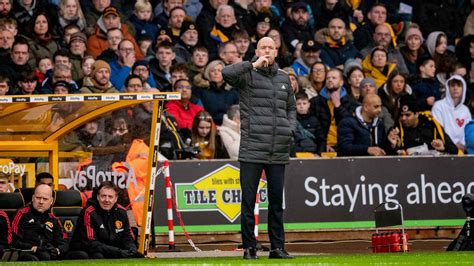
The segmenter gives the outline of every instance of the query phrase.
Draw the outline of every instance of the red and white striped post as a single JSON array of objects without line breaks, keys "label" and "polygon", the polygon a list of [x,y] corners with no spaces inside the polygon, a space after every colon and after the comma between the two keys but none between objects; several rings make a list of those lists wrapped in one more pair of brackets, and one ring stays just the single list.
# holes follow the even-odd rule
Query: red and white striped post
[{"label": "red and white striped post", "polygon": [[259,205],[260,201],[259,196],[259,192],[257,191],[256,197],[256,201],[254,209],[254,221],[255,219],[254,234],[256,239],[258,242],[259,230]]},{"label": "red and white striped post", "polygon": [[173,211],[172,200],[171,185],[169,168],[169,164],[168,160],[164,160],[164,169],[166,188],[167,213],[168,223],[169,250],[174,250],[175,248],[174,230],[173,219]]}]

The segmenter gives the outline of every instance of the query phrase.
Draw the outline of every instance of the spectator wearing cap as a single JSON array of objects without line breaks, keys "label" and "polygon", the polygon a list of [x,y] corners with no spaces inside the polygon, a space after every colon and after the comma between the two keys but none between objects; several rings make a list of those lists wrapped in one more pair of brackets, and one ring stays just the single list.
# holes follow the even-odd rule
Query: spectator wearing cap
[{"label": "spectator wearing cap", "polygon": [[134,12],[130,18],[130,22],[134,25],[136,32],[136,40],[139,40],[143,36],[147,36],[154,40],[156,39],[158,32],[158,28],[156,24],[152,22],[153,17],[152,4],[148,1],[136,1],[134,8]]},{"label": "spectator wearing cap", "polygon": [[[358,100],[358,104],[363,104],[364,100],[365,97],[370,94],[378,94],[378,91],[374,79],[370,78],[364,78],[360,83],[359,89],[360,93],[360,96]],[[381,110],[378,116],[378,120],[383,124],[386,131],[391,128],[394,124],[394,119],[387,107],[383,106],[383,101],[382,104]]]},{"label": "spectator wearing cap", "polygon": [[396,69],[396,65],[388,62],[388,53],[386,49],[382,46],[378,46],[373,48],[370,54],[366,56],[362,63],[363,70],[366,77],[370,77],[374,79],[376,83],[376,88],[381,88],[385,83],[388,79],[389,75]]},{"label": "spectator wearing cap", "polygon": [[422,56],[425,52],[423,46],[423,38],[422,33],[418,27],[418,25],[412,23],[405,34],[405,45],[399,48],[402,55],[408,71],[410,75],[415,75],[417,71],[416,68],[416,60]]},{"label": "spectator wearing cap", "polygon": [[107,33],[110,29],[115,28],[119,28],[123,34],[123,38],[131,41],[134,45],[135,52],[137,58],[142,59],[143,55],[140,49],[136,43],[134,38],[129,30],[129,26],[121,22],[120,15],[116,7],[110,6],[105,8],[95,27],[95,32],[88,38],[87,45],[87,49],[88,53],[96,58],[104,51],[108,48],[107,41]]},{"label": "spectator wearing cap", "polygon": [[150,69],[148,61],[144,60],[137,60],[134,64],[132,68],[132,74],[139,76],[142,80],[144,84],[144,89],[156,88],[157,86],[156,82],[153,77],[154,76],[150,74]]},{"label": "spectator wearing cap", "polygon": [[110,81],[111,81],[115,88],[121,92],[123,91],[124,82],[131,70],[133,66],[136,61],[134,48],[133,44],[130,40],[124,39],[119,43],[118,50],[118,60],[113,60],[108,62],[110,67],[111,73]]},{"label": "spectator wearing cap", "polygon": [[153,77],[157,84],[157,89],[163,92],[168,92],[172,90],[170,69],[176,57],[173,47],[172,43],[164,41],[157,45],[157,48],[155,54],[155,58],[151,59],[149,65],[150,63],[150,70],[153,76]]},{"label": "spectator wearing cap", "polygon": [[254,46],[255,46],[262,37],[265,37],[269,30],[274,26],[272,14],[268,11],[262,11],[257,14],[256,18],[256,22],[255,29],[253,29],[254,33],[255,34],[251,37],[251,41]]},{"label": "spectator wearing cap", "polygon": [[176,61],[180,63],[186,63],[191,60],[192,54],[193,49],[197,46],[199,39],[197,28],[195,23],[191,21],[185,20],[182,24],[180,31],[180,35],[178,43],[174,47],[176,55]]},{"label": "spectator wearing cap", "polygon": [[349,39],[346,28],[346,25],[344,21],[338,18],[333,18],[329,23],[327,31],[327,36],[325,36],[325,40],[321,50],[320,58],[327,66],[331,67],[337,67],[342,68],[344,64],[348,59],[361,58],[360,54],[353,44],[352,40]]},{"label": "spectator wearing cap", "polygon": [[88,37],[91,34],[95,31],[95,27],[98,21],[107,7],[113,6],[126,14],[120,13],[119,14],[121,17],[121,21],[125,23],[129,26],[129,31],[132,36],[135,36],[136,32],[132,24],[127,19],[131,14],[133,10],[133,6],[135,1],[111,0],[92,0],[88,1],[80,1],[80,4],[84,13],[86,20],[87,27],[85,32]]},{"label": "spectator wearing cap", "polygon": [[110,67],[108,63],[102,60],[97,60],[92,67],[91,73],[90,77],[85,77],[83,82],[83,86],[80,90],[81,93],[119,93],[110,81],[110,76],[111,72]]},{"label": "spectator wearing cap", "polygon": [[425,145],[426,145],[427,149],[449,154],[458,154],[458,149],[451,139],[448,134],[446,134],[442,126],[427,112],[420,112],[416,99],[411,95],[402,95],[399,100],[399,120],[397,126],[391,130],[389,132],[388,138],[393,149],[399,154],[411,154],[407,149],[418,147],[417,151],[421,151],[420,153],[426,152],[426,150],[419,147]]},{"label": "spectator wearing cap", "polygon": [[408,75],[408,70],[405,63],[404,59],[400,51],[396,47],[396,42],[394,41],[394,37],[393,30],[389,24],[385,23],[380,25],[376,26],[374,33],[372,37],[373,38],[373,42],[369,44],[363,49],[361,51],[362,56],[365,58],[375,48],[373,47],[382,46],[387,52],[388,62],[394,64],[399,72]]},{"label": "spectator wearing cap", "polygon": [[373,35],[377,26],[384,24],[387,20],[387,10],[384,4],[380,3],[377,3],[372,6],[367,14],[367,21],[361,26],[357,28],[354,32],[354,44],[356,48],[360,51],[367,46],[373,41]]},{"label": "spectator wearing cap", "polygon": [[349,95],[344,87],[343,74],[339,69],[333,68],[327,72],[325,86],[320,92],[318,96],[314,97],[310,100],[311,106],[311,111],[316,117],[321,124],[323,134],[326,138],[328,152],[333,152],[336,150],[337,140],[337,125],[343,118],[351,116],[357,105],[354,99]]},{"label": "spectator wearing cap", "polygon": [[168,41],[166,42],[172,43],[173,41],[171,36],[172,36],[170,29],[166,28],[163,28],[159,30],[156,40],[156,45],[164,41]]},{"label": "spectator wearing cap", "polygon": [[289,18],[283,23],[281,31],[286,44],[292,53],[295,49],[298,43],[313,39],[313,29],[310,28],[309,22],[309,18],[308,7],[306,3],[302,2],[296,2],[292,5]]},{"label": "spectator wearing cap", "polygon": [[53,93],[56,94],[69,94],[71,91],[70,84],[64,81],[61,80],[56,82],[53,85]]},{"label": "spectator wearing cap", "polygon": [[301,54],[299,59],[298,57],[291,66],[295,72],[299,76],[306,76],[310,73],[310,68],[315,62],[320,61],[320,53],[321,45],[317,43],[312,39],[309,39],[304,42],[301,49]]},{"label": "spectator wearing cap", "polygon": [[86,53],[87,47],[86,48],[87,39],[84,33],[80,32],[72,34],[69,44],[70,45],[69,50],[70,51],[69,58],[71,62],[72,66],[72,79],[76,81],[82,79],[84,76],[83,71],[82,73],[81,63]]}]

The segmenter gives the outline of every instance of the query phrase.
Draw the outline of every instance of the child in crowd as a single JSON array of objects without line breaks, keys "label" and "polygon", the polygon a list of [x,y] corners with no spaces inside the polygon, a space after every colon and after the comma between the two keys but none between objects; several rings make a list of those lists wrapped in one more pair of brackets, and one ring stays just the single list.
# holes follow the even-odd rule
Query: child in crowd
[{"label": "child in crowd", "polygon": [[53,68],[53,64],[50,58],[48,57],[41,57],[37,62],[37,67],[34,72],[36,77],[37,77],[37,81],[41,84],[45,79],[46,74],[48,71],[49,70]]},{"label": "child in crowd", "polygon": [[436,71],[435,61],[431,57],[423,56],[417,60],[418,77],[413,81],[412,81],[410,85],[417,100],[419,109],[421,111],[430,111],[435,101],[440,100],[440,95],[439,82],[435,79]]},{"label": "child in crowd", "polygon": [[229,157],[224,155],[225,153],[225,149],[223,146],[221,141],[216,132],[216,126],[211,116],[208,112],[204,111],[199,111],[195,116],[193,121],[192,130],[192,138],[191,143],[194,147],[199,148],[200,151],[197,156],[198,159],[205,159],[224,158]]},{"label": "child in crowd", "polygon": [[9,92],[9,78],[8,78],[4,76],[0,76],[0,95],[7,95]]},{"label": "child in crowd", "polygon": [[17,81],[17,84],[18,90],[15,94],[21,95],[25,95],[38,94],[37,85],[38,85],[37,76],[35,73],[31,72],[24,72],[26,73],[22,73]]},{"label": "child in crowd", "polygon": [[302,92],[296,94],[296,98],[297,124],[297,129],[295,135],[295,139],[294,148],[298,158],[298,153],[303,152],[307,152],[320,155],[326,148],[326,139],[325,139],[319,122],[315,116],[310,114],[309,111],[310,104],[309,99],[306,93]]},{"label": "child in crowd", "polygon": [[445,33],[440,31],[434,31],[429,34],[426,43],[427,48],[429,55],[433,58],[436,68],[437,78],[441,84],[441,94],[444,94],[445,89],[444,86],[447,74],[449,74],[451,68],[457,60],[454,53],[448,49],[447,41],[447,37]]},{"label": "child in crowd", "polygon": [[[134,14],[131,15],[130,20],[135,28],[136,32],[136,36],[135,37],[137,40],[142,38],[143,35],[149,36],[153,41],[157,36],[158,28],[152,21],[152,6],[148,0],[138,0],[135,5],[135,9]],[[145,55],[146,51],[142,53]]]}]

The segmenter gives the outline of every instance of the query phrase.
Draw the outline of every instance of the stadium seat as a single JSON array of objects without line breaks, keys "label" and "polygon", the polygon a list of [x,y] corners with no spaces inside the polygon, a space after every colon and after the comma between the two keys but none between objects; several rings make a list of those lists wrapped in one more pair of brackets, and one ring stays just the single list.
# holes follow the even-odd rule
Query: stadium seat
[{"label": "stadium seat", "polygon": [[64,229],[67,234],[69,239],[72,237],[78,218],[82,210],[83,202],[83,198],[80,191],[75,190],[68,190],[64,191],[58,190],[60,191],[56,191],[56,195],[55,200],[51,209],[52,213],[60,219],[63,225]]},{"label": "stadium seat", "polygon": [[21,194],[16,192],[11,193],[7,192],[8,193],[0,193],[0,210],[2,210],[6,212],[10,219],[12,221],[18,209],[23,207],[24,205],[24,200]]}]

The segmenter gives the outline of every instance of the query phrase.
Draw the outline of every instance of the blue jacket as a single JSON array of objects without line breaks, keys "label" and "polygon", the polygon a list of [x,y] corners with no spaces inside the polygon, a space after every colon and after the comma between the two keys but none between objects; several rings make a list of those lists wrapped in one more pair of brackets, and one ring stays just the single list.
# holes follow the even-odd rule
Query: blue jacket
[{"label": "blue jacket", "polygon": [[365,123],[361,115],[361,106],[356,108],[355,116],[347,117],[340,122],[337,127],[337,138],[338,156],[367,156],[369,155],[367,151],[369,147],[377,146],[387,151],[388,143],[385,133],[385,130],[383,125],[377,117],[372,124]]},{"label": "blue jacket", "polygon": [[143,36],[149,36],[154,43],[158,33],[158,27],[151,21],[147,21],[139,20],[135,14],[132,14],[130,18],[130,22],[133,23],[134,28],[135,26],[136,34],[135,39],[138,40]]},{"label": "blue jacket", "polygon": [[466,150],[468,154],[474,154],[474,120],[471,120],[465,127],[465,134]]},{"label": "blue jacket", "polygon": [[210,82],[210,86],[206,88],[207,87],[193,87],[193,94],[199,98],[202,102],[205,110],[210,113],[214,121],[218,125],[222,125],[223,116],[231,105],[239,104],[239,95],[238,91],[231,89],[227,89],[229,86],[225,83],[219,87],[213,82]]},{"label": "blue jacket", "polygon": [[346,44],[340,47],[330,47],[328,43],[324,44],[321,50],[320,57],[321,61],[331,68],[339,65],[343,65],[347,59],[361,58],[359,51],[355,47],[352,42],[353,41],[348,41]]}]

